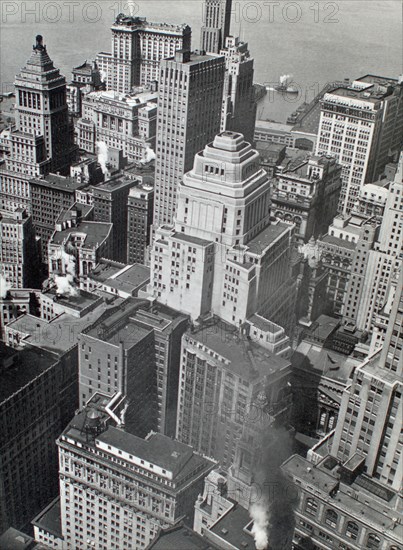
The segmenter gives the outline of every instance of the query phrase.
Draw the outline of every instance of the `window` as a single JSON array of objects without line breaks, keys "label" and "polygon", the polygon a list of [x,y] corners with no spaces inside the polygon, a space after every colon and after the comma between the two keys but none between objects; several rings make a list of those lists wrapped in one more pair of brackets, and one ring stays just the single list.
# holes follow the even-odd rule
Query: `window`
[{"label": "window", "polygon": [[318,506],[317,502],[313,499],[312,498],[308,498],[306,501],[305,509],[307,512],[308,513],[312,515],[316,515],[318,507]]},{"label": "window", "polygon": [[372,533],[371,532],[368,536],[367,542],[367,546],[366,546],[368,550],[376,550],[380,547],[381,539],[376,535]]},{"label": "window", "polygon": [[359,529],[357,524],[354,522],[349,522],[347,523],[346,532],[346,536],[352,539],[352,540],[356,540],[358,537],[358,533]]},{"label": "window", "polygon": [[338,517],[337,513],[333,510],[331,509],[327,509],[325,515],[325,523],[333,528],[336,528]]}]

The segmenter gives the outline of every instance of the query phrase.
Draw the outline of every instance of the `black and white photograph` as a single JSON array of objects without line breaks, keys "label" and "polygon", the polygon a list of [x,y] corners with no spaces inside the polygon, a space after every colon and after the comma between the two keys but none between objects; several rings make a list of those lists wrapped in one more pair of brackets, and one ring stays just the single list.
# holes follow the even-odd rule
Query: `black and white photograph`
[{"label": "black and white photograph", "polygon": [[403,0],[0,0],[0,550],[403,550]]}]

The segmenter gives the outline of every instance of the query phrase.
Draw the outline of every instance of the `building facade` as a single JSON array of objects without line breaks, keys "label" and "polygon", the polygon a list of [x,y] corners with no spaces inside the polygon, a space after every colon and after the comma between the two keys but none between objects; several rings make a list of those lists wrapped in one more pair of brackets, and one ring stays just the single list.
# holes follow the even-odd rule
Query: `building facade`
[{"label": "building facade", "polygon": [[290,261],[293,226],[282,222],[270,222],[270,185],[266,174],[259,166],[259,155],[243,138],[241,134],[222,132],[196,156],[193,169],[185,175],[178,194],[178,204],[174,227],[164,226],[157,230],[151,257],[151,281],[149,290],[158,301],[187,313],[195,320],[211,312],[231,324],[238,326],[258,310],[271,320],[289,328],[295,301],[295,282],[291,275]]},{"label": "building facade", "polygon": [[222,48],[225,47],[226,40],[230,33],[232,0],[205,0],[203,4],[203,24],[201,30],[201,50],[210,53],[219,53]]},{"label": "building facade", "polygon": [[233,464],[237,447],[241,436],[249,440],[250,452],[262,441],[259,427],[270,424],[276,416],[286,422],[291,412],[291,393],[287,385],[292,367],[289,361],[263,350],[259,345],[251,342],[233,327],[216,319],[212,320],[184,334],[182,342],[179,395],[177,417],[177,439],[218,460],[222,468],[227,469]]},{"label": "building facade", "polygon": [[128,216],[127,239],[127,262],[131,264],[136,263],[144,264],[148,263],[148,248],[150,243],[151,229],[153,221],[154,187],[144,182],[137,187],[130,189],[128,200]]},{"label": "building facade", "polygon": [[295,455],[283,464],[282,469],[296,485],[300,497],[296,512],[296,525],[294,535],[294,547],[299,549],[312,548],[312,543],[319,548],[335,547],[356,549],[365,548],[382,550],[399,548],[402,542],[401,533],[402,511],[399,502],[399,492],[401,487],[402,449],[403,444],[400,419],[403,413],[402,392],[403,358],[402,354],[403,276],[401,271],[399,279],[399,289],[391,310],[383,346],[370,355],[354,372],[351,382],[344,391],[338,423],[335,429],[308,452],[308,460]]},{"label": "building facade", "polygon": [[26,214],[25,210],[18,209],[12,213],[0,210],[0,273],[11,288],[37,288],[40,284],[39,270],[40,258],[40,247],[35,235],[35,231],[32,222],[32,218]]},{"label": "building facade", "polygon": [[77,149],[74,144],[73,133],[73,128],[69,120],[66,96],[66,83],[65,78],[53,64],[43,43],[42,36],[38,35],[30,58],[15,79],[16,101],[16,125],[19,130],[28,134],[44,137],[46,155],[51,164],[51,170],[55,172],[69,173],[70,165],[76,158]]},{"label": "building facade", "polygon": [[69,421],[77,406],[77,361],[73,354],[68,353],[62,357],[40,348],[29,348],[18,351],[0,343],[0,433],[0,481],[2,489],[0,493],[0,533],[9,527],[23,528],[57,493],[57,476],[58,466],[56,440]]},{"label": "building facade", "polygon": [[320,124],[316,149],[316,155],[328,154],[334,156],[343,167],[342,172],[343,183],[340,197],[339,212],[347,214],[352,210],[358,198],[360,190],[365,183],[375,181],[382,173],[390,158],[391,153],[399,154],[402,143],[403,127],[403,103],[402,82],[372,75],[367,75],[355,81],[347,88],[338,88],[325,94],[321,102]]},{"label": "building facade", "polygon": [[156,123],[157,115],[157,93],[139,89],[130,95],[123,95],[113,91],[102,91],[89,93],[82,99],[82,116],[76,124],[77,138],[77,143],[80,149],[92,154],[97,154],[99,142],[109,148],[121,150],[128,163],[144,161],[148,160],[148,150],[155,148]]},{"label": "building facade", "polygon": [[220,50],[220,55],[224,55],[226,62],[226,70],[224,84],[223,107],[221,126],[221,131],[227,130],[243,134],[246,141],[253,144],[254,138],[256,115],[256,111],[255,90],[253,85],[254,67],[253,69],[254,61],[250,56],[248,48],[248,44],[236,37],[228,36],[225,41],[223,49]]},{"label": "building facade", "polygon": [[155,181],[154,222],[156,228],[163,224],[172,222],[176,212],[177,190],[185,172],[191,169],[195,155],[219,132],[220,127],[225,69],[225,59],[219,56],[191,54],[187,51],[178,51],[173,58],[162,60],[159,81]]},{"label": "building facade", "polygon": [[[176,525],[183,520],[192,526],[194,501],[202,490],[204,478],[216,463],[197,454],[189,447],[160,434],[152,433],[143,439],[125,431],[111,402],[98,395],[88,407],[76,416],[58,440],[60,467],[60,515],[61,533],[57,541],[61,548],[85,549],[89,546],[105,550],[128,548],[146,548],[160,529]],[[41,529],[36,529],[36,541],[49,542],[49,531],[44,524]],[[104,406],[97,408],[93,407],[94,402]]]},{"label": "building facade", "polygon": [[139,184],[139,180],[134,176],[128,173],[119,174],[92,188],[94,213],[94,221],[113,224],[112,233],[113,237],[112,256],[110,259],[127,264],[128,204],[128,198],[131,189]]},{"label": "building facade", "polygon": [[317,237],[326,233],[329,225],[337,213],[337,208],[341,185],[341,167],[331,158],[311,156],[288,166],[286,161],[276,168],[276,177],[272,184],[271,203],[271,213],[273,217],[294,223],[296,227],[295,232],[296,239],[300,242],[308,242],[312,236]]},{"label": "building facade", "polygon": [[115,91],[124,94],[130,93],[135,86],[143,86],[158,80],[160,60],[174,56],[176,50],[184,49],[190,50],[191,30],[188,25],[171,25],[164,23],[148,23],[145,18],[126,16],[120,13],[111,28],[112,34],[112,49],[111,53],[100,52],[96,59],[98,66],[106,81],[106,89]]}]

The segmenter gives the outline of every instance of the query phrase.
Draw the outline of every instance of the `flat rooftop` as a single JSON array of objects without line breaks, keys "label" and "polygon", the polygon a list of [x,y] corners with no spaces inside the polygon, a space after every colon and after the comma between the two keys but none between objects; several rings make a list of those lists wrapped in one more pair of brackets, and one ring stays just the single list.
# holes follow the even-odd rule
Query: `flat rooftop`
[{"label": "flat rooftop", "polygon": [[289,232],[291,228],[291,225],[286,223],[277,221],[278,222],[271,222],[269,226],[264,229],[250,241],[245,245],[249,250],[249,252],[256,254],[261,254],[268,247],[272,244],[281,236]]},{"label": "flat rooftop", "polygon": [[274,121],[256,120],[255,131],[262,131],[279,133],[290,134],[293,127],[294,126]]},{"label": "flat rooftop", "polygon": [[[241,548],[247,550],[255,550],[256,548],[253,535],[250,531],[252,521],[248,511],[240,505],[238,503],[220,518],[209,530],[222,540],[236,548]],[[244,529],[249,526],[248,530]]]},{"label": "flat rooftop", "polygon": [[54,244],[64,244],[70,237],[76,234],[85,235],[84,239],[79,244],[84,248],[92,248],[103,243],[104,240],[110,235],[113,224],[101,222],[90,222],[86,221],[81,223],[76,227],[67,228],[61,231],[55,231],[50,242]]},{"label": "flat rooftop", "polygon": [[37,546],[33,538],[22,532],[10,526],[0,537],[0,550],[28,550]]},{"label": "flat rooftop", "polygon": [[[191,339],[201,343],[224,358],[229,362],[225,367],[228,371],[233,372],[242,377],[246,380],[255,381],[267,375],[286,369],[290,366],[290,361],[273,354],[252,341],[249,340],[234,327],[217,318],[215,318],[212,322],[200,325],[200,327],[196,327],[193,332],[187,332],[186,335]],[[207,360],[212,357],[208,352],[204,352]]]},{"label": "flat rooftop", "polygon": [[0,402],[3,402],[24,387],[58,361],[57,355],[41,349],[26,348],[22,350],[17,350],[6,345],[0,341]]},{"label": "flat rooftop", "polygon": [[98,183],[100,184],[93,185],[93,192],[102,191],[111,192],[128,186],[130,187],[138,185],[139,180],[126,174],[120,174],[104,182]]},{"label": "flat rooftop", "polygon": [[167,529],[163,529],[158,533],[156,537],[146,548],[146,550],[219,550],[219,547],[215,545],[185,525],[180,525]]},{"label": "flat rooftop", "polygon": [[89,273],[89,277],[99,282],[103,282],[120,272],[125,266],[125,264],[102,258],[93,270]]},{"label": "flat rooftop", "polygon": [[359,364],[359,360],[355,359],[332,350],[327,349],[308,341],[303,340],[298,346],[291,359],[293,367],[299,368],[305,370],[316,373],[321,376],[330,378],[343,384],[347,382],[354,368]]},{"label": "flat rooftop", "polygon": [[259,314],[255,314],[247,319],[247,322],[254,325],[259,329],[265,332],[276,333],[285,330],[280,326]]},{"label": "flat rooftop", "polygon": [[58,294],[55,288],[52,288],[42,293],[44,297],[52,300],[53,301],[79,311],[83,310],[99,301],[100,301],[100,297],[93,293],[78,289],[78,296],[66,296]]},{"label": "flat rooftop", "polygon": [[116,297],[111,306],[104,302],[80,318],[64,313],[53,320],[49,322],[29,314],[23,315],[8,324],[7,327],[20,333],[29,335],[23,341],[23,343],[33,347],[52,352],[58,354],[62,354],[77,344],[77,336],[84,330],[98,321],[99,317],[108,311],[112,307],[122,304],[124,300]]},{"label": "flat rooftop", "polygon": [[150,334],[151,328],[147,329],[137,324],[132,318],[139,307],[143,305],[148,305],[148,301],[134,298],[123,308],[114,309],[109,316],[104,316],[102,319],[96,318],[96,322],[85,332],[89,336],[117,346],[122,343],[125,349],[129,349]]},{"label": "flat rooftop", "polygon": [[356,243],[327,234],[321,238],[320,241],[321,242],[351,250],[355,250],[357,243]]},{"label": "flat rooftop", "polygon": [[105,285],[128,293],[132,293],[141,286],[148,282],[150,279],[150,268],[147,267],[141,264],[134,264],[123,269],[113,274],[107,279],[104,282]]},{"label": "flat rooftop", "polygon": [[62,191],[69,191],[74,192],[79,189],[84,188],[87,184],[84,182],[80,182],[76,179],[71,177],[66,177],[54,174],[50,174],[43,178],[32,178],[30,181],[31,184],[49,188]]},{"label": "flat rooftop", "polygon": [[59,538],[63,539],[62,535],[61,522],[61,516],[60,497],[58,497],[53,501],[37,516],[36,516],[32,522],[32,524],[54,535]]}]

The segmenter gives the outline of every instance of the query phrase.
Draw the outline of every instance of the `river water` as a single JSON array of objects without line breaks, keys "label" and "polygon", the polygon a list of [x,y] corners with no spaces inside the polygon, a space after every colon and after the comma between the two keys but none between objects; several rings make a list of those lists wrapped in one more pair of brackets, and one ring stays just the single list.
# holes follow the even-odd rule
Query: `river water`
[{"label": "river water", "polygon": [[[305,99],[311,99],[327,81],[357,78],[369,73],[397,78],[402,72],[402,29],[400,0],[301,0],[297,1],[281,0],[263,1],[233,0],[231,32],[248,41],[250,51],[255,60],[255,82],[273,84],[284,74],[291,74],[300,92],[297,96],[284,96],[270,92],[258,106],[258,118],[283,121]],[[98,51],[110,51],[110,27],[116,15],[121,11],[147,17],[150,22],[187,23],[192,27],[192,48],[199,48],[203,4],[202,0],[148,0],[144,1],[124,0],[1,0],[1,27],[0,80],[3,92],[9,89],[15,74],[28,58],[37,34],[42,34],[49,53],[55,64],[69,80],[71,68],[93,58]]]}]

